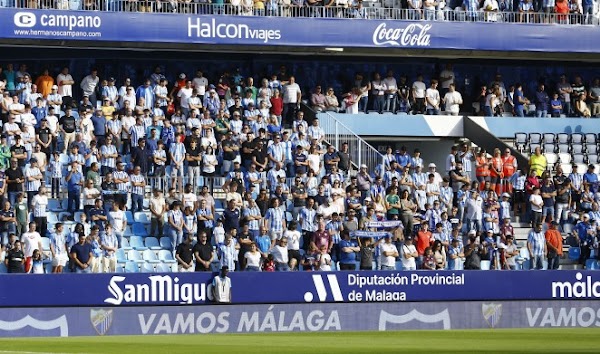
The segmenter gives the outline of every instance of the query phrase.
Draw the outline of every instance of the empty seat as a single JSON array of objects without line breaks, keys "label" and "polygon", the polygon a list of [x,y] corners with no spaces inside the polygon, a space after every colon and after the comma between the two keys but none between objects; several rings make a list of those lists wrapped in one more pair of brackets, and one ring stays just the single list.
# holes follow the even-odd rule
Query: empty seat
[{"label": "empty seat", "polygon": [[544,143],[543,148],[543,152],[546,153],[554,153],[555,151],[555,145],[552,143]]},{"label": "empty seat", "polygon": [[568,255],[569,259],[574,261],[579,260],[580,256],[580,248],[578,247],[570,247],[568,253]]},{"label": "empty seat", "polygon": [[575,166],[577,166],[576,173],[582,175],[586,173],[587,171],[587,164],[581,163],[579,163]]},{"label": "empty seat", "polygon": [[142,237],[140,236],[131,236],[130,241],[131,248],[135,249],[133,250],[144,251],[148,249],[144,244],[144,241]]},{"label": "empty seat", "polygon": [[152,250],[147,249],[147,250],[144,251],[142,255],[144,260],[147,262],[152,263],[160,263],[160,261],[157,257],[156,253]]},{"label": "empty seat", "polygon": [[572,133],[571,136],[571,143],[574,144],[583,144],[584,140],[584,135],[580,133]]},{"label": "empty seat", "polygon": [[121,249],[119,249],[116,251],[116,255],[117,263],[125,263],[127,262],[127,258],[126,255],[125,250]]},{"label": "empty seat", "polygon": [[142,269],[140,270],[144,273],[153,273],[155,272],[154,265],[150,263],[147,262],[142,264]]},{"label": "empty seat", "polygon": [[158,255],[158,259],[164,263],[177,263],[177,262],[173,257],[172,253],[170,251],[166,250],[162,249],[164,250],[160,250]]},{"label": "empty seat", "polygon": [[577,154],[573,154],[572,158],[572,162],[577,164],[581,163],[585,163],[585,156],[583,154],[579,153]]},{"label": "empty seat", "polygon": [[136,236],[146,237],[148,236],[148,232],[145,227],[144,224],[136,223],[134,223],[132,229],[133,235]]},{"label": "empty seat", "polygon": [[140,269],[138,263],[134,261],[129,261],[125,263],[125,273],[139,273],[140,271]]},{"label": "empty seat", "polygon": [[570,154],[568,153],[559,153],[558,156],[561,163],[562,164],[568,164],[570,163],[572,159]]},{"label": "empty seat", "polygon": [[47,223],[50,224],[54,224],[58,223],[58,218],[56,213],[51,211],[50,210],[47,214]]},{"label": "empty seat", "polygon": [[81,215],[84,213],[81,211],[77,212],[75,212],[74,217],[74,221],[79,223],[80,221],[81,223]]},{"label": "empty seat", "polygon": [[129,237],[133,236],[132,226],[131,225],[127,225],[125,229],[124,234],[125,237]]},{"label": "empty seat", "polygon": [[520,151],[524,151],[527,144],[528,138],[527,134],[525,133],[515,133],[515,137],[514,142],[515,147]]},{"label": "empty seat", "polygon": [[598,152],[598,148],[596,144],[586,144],[585,146],[585,150],[587,154],[596,154]]},{"label": "empty seat", "polygon": [[581,144],[573,144],[572,142],[571,147],[571,153],[574,154],[582,154],[584,151],[584,146]]},{"label": "empty seat", "polygon": [[137,223],[146,224],[150,224],[150,216],[148,213],[144,212],[136,212],[134,216],[134,221]]},{"label": "empty seat", "polygon": [[538,133],[530,133],[529,136],[529,144],[536,144],[541,145],[542,143],[542,134]]},{"label": "empty seat", "polygon": [[594,153],[595,154],[587,154],[587,158],[588,164],[597,164],[598,162],[598,155]]},{"label": "empty seat", "polygon": [[535,153],[535,150],[538,148],[542,149],[542,145],[538,143],[530,143],[529,148],[531,154]]},{"label": "empty seat", "polygon": [[60,211],[65,210],[62,205],[62,200],[53,199],[49,199],[47,208],[52,211]]},{"label": "empty seat", "polygon": [[163,248],[161,247],[158,239],[154,237],[147,237],[146,239],[145,237],[144,243],[147,248],[151,250],[159,250]]},{"label": "empty seat", "polygon": [[543,136],[543,140],[545,144],[554,144],[555,142],[555,134],[553,133],[544,133]]},{"label": "empty seat", "polygon": [[560,133],[556,135],[556,139],[558,143],[566,144],[570,142],[570,135],[566,133]]},{"label": "empty seat", "polygon": [[558,155],[554,153],[545,153],[544,156],[546,157],[547,163],[548,168],[552,168],[552,166],[558,162]]},{"label": "empty seat", "polygon": [[570,151],[570,145],[566,143],[559,143],[557,147],[558,154],[559,153],[569,153]]},{"label": "empty seat", "polygon": [[160,240],[160,247],[165,250],[169,250],[172,251],[173,249],[173,247],[171,239],[168,237],[161,237]]},{"label": "empty seat", "polygon": [[172,272],[170,265],[164,263],[160,263],[156,265],[156,271],[159,272],[163,272],[167,273],[168,272]]},{"label": "empty seat", "polygon": [[126,251],[128,251],[132,249],[131,244],[130,246],[129,240],[125,237],[123,237],[121,241],[121,248]]},{"label": "empty seat", "polygon": [[144,261],[139,251],[135,250],[129,250],[127,253],[128,262],[129,261],[134,261],[139,263],[144,262]]},{"label": "empty seat", "polygon": [[594,133],[589,133],[585,134],[585,140],[586,144],[596,144],[598,140],[596,134]]},{"label": "empty seat", "polygon": [[131,225],[132,224],[134,223],[134,218],[132,212],[128,210],[129,211],[125,211],[125,215],[127,220],[127,223]]},{"label": "empty seat", "polygon": [[569,163],[565,163],[567,164],[561,164],[561,168],[562,168],[564,174],[566,175],[570,175],[572,172],[572,165]]}]

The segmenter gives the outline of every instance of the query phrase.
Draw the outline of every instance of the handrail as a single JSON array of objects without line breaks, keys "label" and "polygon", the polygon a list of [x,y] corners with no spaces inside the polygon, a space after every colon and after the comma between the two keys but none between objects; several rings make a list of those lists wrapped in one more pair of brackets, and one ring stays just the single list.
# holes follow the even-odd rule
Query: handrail
[{"label": "handrail", "polygon": [[380,152],[336,118],[329,112],[324,111],[317,114],[320,125],[325,132],[325,139],[337,149],[340,150],[343,143],[348,143],[348,151],[350,155],[350,160],[357,169],[363,164],[367,166],[369,171],[377,171],[379,166],[383,163],[384,156]]},{"label": "handrail", "polygon": [[167,13],[248,16],[262,16],[316,18],[342,18],[365,19],[445,21],[466,22],[494,22],[517,23],[554,24],[577,24],[596,25],[600,24],[600,10],[595,14],[584,14],[576,12],[564,14],[537,12],[496,11],[452,9],[439,5],[437,9],[406,9],[384,6],[382,1],[367,1],[341,5],[329,6],[297,6],[294,1],[282,0],[268,0],[257,2],[245,0],[227,0],[228,3],[218,4],[210,3],[206,0],[195,2],[190,0],[32,0],[0,0],[0,7],[57,10],[76,10],[93,11]]}]

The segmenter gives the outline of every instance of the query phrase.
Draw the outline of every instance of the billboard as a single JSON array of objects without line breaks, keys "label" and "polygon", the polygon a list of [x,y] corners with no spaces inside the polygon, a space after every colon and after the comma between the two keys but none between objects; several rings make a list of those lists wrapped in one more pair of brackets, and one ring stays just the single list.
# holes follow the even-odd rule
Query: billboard
[{"label": "billboard", "polygon": [[[331,18],[302,18],[202,15],[68,11],[54,11],[2,8],[0,14],[4,24],[0,28],[0,38],[14,39],[69,40],[123,42],[215,44],[220,45],[268,45],[277,46],[391,48],[416,49],[555,52],[598,53],[598,47],[588,38],[595,38],[600,30],[598,26],[580,26],[533,24],[468,22],[343,19]],[[356,31],[357,21],[360,21],[360,31]]]},{"label": "billboard", "polygon": [[332,304],[311,304],[191,306],[101,308],[84,308],[80,307],[43,309],[39,308],[12,308],[0,311],[0,337],[45,336],[89,336],[229,333],[345,331],[375,331],[435,329],[446,330],[457,329],[574,327],[600,327],[600,301],[522,301],[502,302],[459,302],[362,304],[358,306],[344,303]]},{"label": "billboard", "polygon": [[[553,300],[557,299],[588,300],[600,298],[600,273],[592,271],[371,271],[359,272],[231,272],[232,304],[333,303],[410,302],[518,300]],[[214,274],[208,273],[167,273],[161,274],[137,273],[133,274],[116,274],[8,275],[0,276],[0,289],[19,289],[19,292],[5,291],[0,292],[0,307],[67,307],[72,306],[111,307],[166,305],[197,305],[210,304],[208,293]]]}]

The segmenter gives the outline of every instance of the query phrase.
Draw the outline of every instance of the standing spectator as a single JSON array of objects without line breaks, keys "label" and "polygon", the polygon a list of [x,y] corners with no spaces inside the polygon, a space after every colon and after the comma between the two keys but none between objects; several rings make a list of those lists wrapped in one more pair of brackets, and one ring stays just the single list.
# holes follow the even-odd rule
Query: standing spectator
[{"label": "standing spectator", "polygon": [[221,268],[220,274],[213,279],[212,284],[213,298],[216,303],[231,303],[232,299],[231,286],[231,279],[227,276],[229,269],[228,265],[223,265]]},{"label": "standing spectator", "polygon": [[584,266],[586,261],[590,256],[593,246],[595,234],[595,230],[590,223],[590,219],[589,214],[585,213],[580,220],[576,225],[573,231],[578,237],[578,241],[580,249],[580,256],[579,263]]},{"label": "standing spectator", "polygon": [[356,270],[356,254],[361,251],[356,241],[351,240],[349,230],[342,231],[342,239],[339,243],[340,255],[340,270]]},{"label": "standing spectator", "polygon": [[[119,248],[121,246],[123,237],[125,236],[125,231],[127,227],[127,222],[128,224],[127,218],[119,203],[114,203],[112,211],[109,212],[107,218],[110,223],[113,232],[117,240]],[[98,226],[103,226],[102,224]]]},{"label": "standing spectator", "polygon": [[167,213],[169,228],[169,234],[173,246],[176,247],[183,242],[183,229],[184,219],[183,214],[181,210],[181,202],[175,201],[171,206],[171,210]]},{"label": "standing spectator", "polygon": [[38,162],[36,158],[31,158],[29,166],[25,168],[25,172],[24,172],[26,179],[25,188],[27,193],[28,207],[30,209],[32,209],[32,202],[34,197],[38,192],[41,186],[41,182],[44,178],[43,174],[38,167]]},{"label": "standing spectator", "polygon": [[79,167],[79,163],[77,161],[73,161],[71,165],[71,169],[66,177],[67,186],[68,192],[68,204],[67,211],[73,214],[77,210],[79,210],[80,204],[80,200],[83,183],[83,175]]},{"label": "standing spectator", "polygon": [[25,258],[25,272],[28,273],[30,272],[32,265],[32,257],[35,250],[39,250],[41,252],[43,249],[41,241],[41,236],[36,230],[36,223],[32,221],[29,225],[29,230],[21,236],[21,241],[23,245],[24,252]]},{"label": "standing spectator", "polygon": [[563,240],[559,230],[557,229],[558,223],[557,221],[552,221],[549,229],[545,233],[546,245],[547,249],[548,269],[553,270],[559,269],[559,261],[563,254]]},{"label": "standing spectator", "polygon": [[20,241],[16,240],[13,245],[13,246],[7,253],[4,260],[4,263],[7,268],[7,273],[25,273],[25,269],[24,266],[25,262],[25,258],[24,254],[22,250],[22,246]]},{"label": "standing spectator", "polygon": [[555,209],[555,198],[557,194],[556,188],[551,179],[548,175],[544,180],[544,184],[541,186],[540,190],[543,201],[542,220],[544,222],[554,221]]},{"label": "standing spectator", "polygon": [[546,239],[542,230],[542,223],[535,223],[533,228],[530,232],[528,236],[527,247],[529,251],[531,263],[531,269],[535,269],[539,270],[543,269],[543,259],[547,257]]},{"label": "standing spectator", "polygon": [[102,268],[104,273],[112,273],[116,272],[117,261],[116,256],[116,252],[119,247],[119,241],[117,237],[113,231],[113,226],[110,224],[106,224],[105,231],[102,235],[100,242],[101,247],[103,251],[102,264],[103,262]]},{"label": "standing spectator", "polygon": [[[237,233],[237,230],[232,230],[225,235],[224,243],[218,245],[218,257],[220,261],[221,267],[226,267],[233,270],[235,269],[235,262],[237,259],[236,254],[240,247],[234,237]],[[286,253],[287,256],[287,250]]]},{"label": "standing spectator", "polygon": [[531,213],[532,211],[531,220],[533,225],[543,222],[543,211],[544,203],[543,198],[541,194],[541,189],[537,187],[533,189],[533,192],[529,198],[529,202],[531,207]]},{"label": "standing spectator", "polygon": [[291,127],[292,122],[295,116],[296,112],[300,107],[301,97],[302,93],[299,85],[295,81],[295,77],[290,75],[289,81],[283,88],[283,121],[283,125],[287,128]]},{"label": "standing spectator", "polygon": [[131,205],[132,213],[141,212],[143,211],[143,203],[145,192],[146,181],[144,175],[141,174],[141,170],[140,166],[135,166],[133,173],[129,176],[131,183]]},{"label": "standing spectator", "polygon": [[545,118],[548,112],[550,99],[547,92],[545,90],[545,86],[543,83],[539,83],[535,96],[535,101],[534,101],[536,108],[536,117],[541,117]]},{"label": "standing spectator", "polygon": [[91,265],[93,258],[92,248],[91,244],[86,242],[86,237],[84,233],[79,234],[79,242],[72,246],[70,252],[71,258],[74,263],[76,273],[90,273],[91,269],[90,265]]},{"label": "standing spectator", "polygon": [[441,101],[439,91],[437,90],[438,80],[432,80],[430,88],[427,89],[425,94],[426,102],[426,111],[428,115],[439,115],[440,111],[440,107]]},{"label": "standing spectator", "polygon": [[211,245],[208,240],[206,232],[202,231],[198,233],[198,242],[194,245],[193,250],[194,255],[196,262],[195,271],[211,271],[211,264],[214,258],[213,249]]},{"label": "standing spectator", "polygon": [[379,250],[380,256],[380,264],[381,270],[396,270],[396,258],[400,256],[396,247],[392,241],[391,237],[389,234],[385,236],[385,241],[379,244],[380,252]]},{"label": "standing spectator", "polygon": [[418,253],[416,248],[413,242],[413,237],[409,236],[405,238],[405,242],[402,246],[401,258],[403,270],[416,270],[417,266],[416,262],[418,257]]},{"label": "standing spectator", "polygon": [[90,103],[95,107],[97,102],[97,97],[96,95],[97,91],[97,87],[99,83],[99,79],[97,75],[97,69],[93,68],[90,72],[90,74],[85,77],[80,83],[80,87],[84,96],[88,96]]},{"label": "standing spectator", "polygon": [[39,189],[39,193],[33,197],[32,203],[33,216],[41,235],[45,237],[47,230],[47,214],[48,198],[46,195],[46,187],[42,185]]},{"label": "standing spectator", "polygon": [[164,222],[163,216],[167,211],[167,207],[162,192],[158,189],[154,187],[152,196],[149,202],[149,207],[151,214],[151,222],[150,235],[156,237],[161,237],[163,234],[163,226]]},{"label": "standing spectator", "polygon": [[63,268],[66,264],[69,258],[65,232],[64,234],[63,224],[59,222],[60,223],[55,224],[55,228],[50,237],[50,248],[52,256],[52,273],[63,273]]},{"label": "standing spectator", "polygon": [[192,238],[190,234],[190,236],[186,237],[184,241],[177,246],[175,254],[175,257],[178,263],[178,268],[179,272],[194,272],[193,256],[194,258],[193,249]]},{"label": "standing spectator", "polygon": [[73,97],[72,89],[72,85],[75,83],[72,76],[69,73],[69,67],[64,67],[61,72],[57,77],[56,82],[58,86],[58,94],[62,97]]}]

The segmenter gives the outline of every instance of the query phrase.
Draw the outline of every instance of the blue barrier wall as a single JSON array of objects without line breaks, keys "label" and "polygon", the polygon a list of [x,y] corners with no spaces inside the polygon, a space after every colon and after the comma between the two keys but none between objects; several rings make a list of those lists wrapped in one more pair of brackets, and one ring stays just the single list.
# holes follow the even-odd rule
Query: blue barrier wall
[{"label": "blue barrier wall", "polygon": [[[24,9],[0,9],[0,16],[3,20],[0,30],[0,38],[25,39],[80,40],[130,42],[191,43],[229,45],[269,45],[325,47],[399,48],[514,51],[516,42],[520,51],[549,52],[598,53],[598,47],[590,39],[598,36],[600,26],[580,26],[521,24],[444,22],[445,21],[419,22],[392,20],[348,20],[342,19],[257,17],[251,16],[195,16],[164,14],[69,11],[51,11]],[[361,30],[354,31],[359,21]]]},{"label": "blue barrier wall", "polygon": [[[596,299],[600,299],[600,273],[591,271],[498,272],[480,271],[447,271],[433,272],[427,271],[397,272],[320,272],[230,273],[232,284],[232,304],[318,303],[391,302],[471,301],[507,300]],[[7,275],[0,277],[0,307],[102,306],[132,306],[198,304],[209,304],[207,287],[214,275],[208,273],[175,273],[171,274],[93,274],[89,275],[65,274],[57,276],[47,275]]]},{"label": "blue barrier wall", "polygon": [[97,308],[19,308],[5,309],[0,312],[0,337],[51,336],[142,335],[271,332],[364,331],[509,328],[552,327],[600,327],[600,301],[525,301],[499,302],[446,302],[363,304],[358,307],[353,304],[311,304],[196,306]]}]

